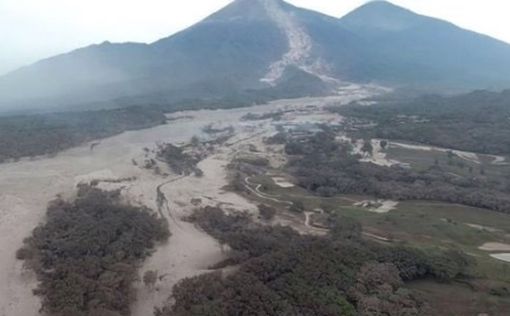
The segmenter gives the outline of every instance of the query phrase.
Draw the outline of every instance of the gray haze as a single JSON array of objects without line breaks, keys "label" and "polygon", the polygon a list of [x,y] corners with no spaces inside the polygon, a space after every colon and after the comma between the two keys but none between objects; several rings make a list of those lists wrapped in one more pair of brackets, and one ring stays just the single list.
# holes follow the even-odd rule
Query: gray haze
[{"label": "gray haze", "polygon": [[[0,5],[0,40],[2,44],[2,50],[0,54],[0,74],[44,58],[91,44],[105,41],[120,42],[130,41],[147,43],[165,37],[189,26],[231,2],[231,0],[189,0],[185,1],[151,0],[142,1],[138,0],[78,0],[74,1],[62,0],[1,0]],[[451,21],[463,27],[510,42],[510,21],[506,15],[510,10],[510,5],[507,1],[495,0],[473,0],[469,1],[447,0],[394,0],[393,3],[406,7],[420,13]],[[315,10],[338,17],[363,4],[367,0],[344,0],[340,1],[322,0],[288,0],[291,4]]]}]

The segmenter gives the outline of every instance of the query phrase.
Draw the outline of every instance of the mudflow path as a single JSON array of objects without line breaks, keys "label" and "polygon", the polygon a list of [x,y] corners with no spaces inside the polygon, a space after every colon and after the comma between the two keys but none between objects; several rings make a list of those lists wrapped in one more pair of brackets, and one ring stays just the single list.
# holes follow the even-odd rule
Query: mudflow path
[{"label": "mudflow path", "polygon": [[[0,164],[0,247],[2,254],[0,261],[0,316],[39,316],[40,300],[31,293],[36,286],[35,276],[29,271],[23,269],[22,262],[16,260],[15,253],[25,237],[29,236],[34,228],[43,221],[47,203],[59,195],[68,198],[73,196],[77,183],[95,180],[108,180],[131,179],[116,185],[123,188],[123,193],[131,202],[147,206],[168,219],[172,235],[167,243],[160,245],[140,270],[140,274],[148,270],[157,270],[162,277],[156,286],[158,291],[147,289],[140,283],[136,283],[137,299],[132,308],[132,316],[152,316],[153,308],[164,303],[171,293],[171,288],[181,279],[208,271],[208,267],[223,258],[221,248],[215,240],[189,223],[182,220],[193,207],[189,201],[193,198],[201,198],[204,205],[227,205],[233,209],[253,211],[256,207],[243,198],[233,193],[225,192],[222,188],[227,184],[225,167],[243,142],[230,141],[230,146],[218,150],[199,164],[205,175],[201,178],[172,175],[166,178],[135,165],[132,161],[144,161],[144,148],[154,148],[158,142],[187,143],[194,135],[203,136],[202,128],[210,123],[232,125],[236,130],[235,137],[244,142],[258,141],[274,131],[272,122],[244,122],[239,119],[247,113],[265,113],[277,110],[301,110],[314,104],[319,112],[323,107],[332,104],[345,104],[371,95],[370,91],[358,87],[341,96],[277,101],[265,105],[241,109],[209,111],[191,111],[172,114],[176,117],[187,115],[193,119],[171,121],[167,124],[144,130],[129,132],[62,152],[51,158],[40,158],[12,163]],[[104,181],[105,186],[114,186],[113,182]]]}]

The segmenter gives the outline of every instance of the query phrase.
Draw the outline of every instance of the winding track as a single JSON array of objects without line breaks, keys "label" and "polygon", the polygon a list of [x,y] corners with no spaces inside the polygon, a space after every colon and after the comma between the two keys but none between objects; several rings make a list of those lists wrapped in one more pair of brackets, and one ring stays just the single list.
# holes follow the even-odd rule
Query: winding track
[{"label": "winding track", "polygon": [[180,227],[179,221],[177,221],[171,210],[169,206],[169,202],[165,194],[163,193],[162,188],[167,185],[173,183],[174,183],[186,177],[187,176],[180,176],[175,178],[168,181],[162,183],[157,186],[156,191],[156,199],[159,213],[162,218],[165,218],[163,211],[163,209],[164,209],[175,224],[177,228],[181,228]]},{"label": "winding track", "polygon": [[291,206],[295,204],[294,203],[290,201],[280,200],[273,196],[267,195],[261,192],[260,189],[261,185],[259,184],[257,185],[255,189],[254,189],[249,185],[253,185],[249,180],[250,177],[246,177],[244,180],[245,182],[244,186],[251,192],[263,199],[269,200],[277,203],[284,204]]}]

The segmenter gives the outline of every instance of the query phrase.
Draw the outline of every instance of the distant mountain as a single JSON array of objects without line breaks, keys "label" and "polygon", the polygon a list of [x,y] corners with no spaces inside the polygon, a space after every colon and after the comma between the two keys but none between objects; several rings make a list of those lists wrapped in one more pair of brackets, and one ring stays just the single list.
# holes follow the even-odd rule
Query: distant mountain
[{"label": "distant mountain", "polygon": [[367,4],[355,10],[340,20],[342,27],[354,33],[364,41],[362,50],[365,55],[366,64],[358,69],[353,80],[372,80],[392,84],[401,84],[422,85],[438,88],[508,88],[510,84],[510,45],[496,39],[460,28],[448,22],[420,15],[383,1],[376,1]]},{"label": "distant mountain", "polygon": [[151,44],[124,43],[120,44],[105,43],[91,46],[45,60],[0,77],[0,107],[35,108],[54,106],[81,107],[87,103],[99,104],[114,100],[116,106],[130,99],[140,102],[163,102],[187,98],[211,98],[248,91],[252,94],[256,91],[276,97],[284,97],[333,93],[338,85],[347,82],[374,83],[391,86],[410,86],[431,89],[460,88],[495,88],[510,87],[510,45],[483,35],[461,29],[447,22],[419,15],[386,2],[370,2],[340,19],[296,7],[280,0],[237,0],[188,29]]}]

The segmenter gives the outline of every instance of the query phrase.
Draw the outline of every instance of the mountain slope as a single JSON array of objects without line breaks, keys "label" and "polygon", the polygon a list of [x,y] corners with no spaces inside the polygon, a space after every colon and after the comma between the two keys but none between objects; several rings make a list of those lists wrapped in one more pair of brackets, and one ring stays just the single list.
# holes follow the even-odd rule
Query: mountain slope
[{"label": "mountain slope", "polygon": [[339,20],[341,25],[364,40],[367,66],[358,73],[355,79],[362,80],[374,80],[398,84],[409,82],[415,85],[424,85],[432,87],[503,88],[510,86],[510,45],[484,35],[462,29],[448,22],[423,16],[383,1],[377,1],[366,4]]},{"label": "mountain slope", "polygon": [[167,102],[188,98],[211,98],[241,93],[245,91],[272,95],[299,96],[321,93],[329,93],[342,82],[375,82],[383,85],[434,88],[491,88],[510,87],[510,45],[483,35],[461,29],[447,22],[419,15],[386,2],[376,1],[367,4],[339,19],[293,6],[281,0],[235,0],[229,5],[186,30],[151,44],[138,44],[134,43],[94,45],[48,59],[9,74],[0,78],[0,107],[32,108],[53,106],[82,107],[86,103],[100,104],[116,99],[115,106],[121,106],[130,99],[140,102]]},{"label": "mountain slope", "polygon": [[[76,104],[106,100],[118,97],[126,97],[189,90],[191,95],[196,95],[209,90],[216,94],[218,90],[235,90],[260,85],[259,80],[267,70],[270,64],[284,54],[288,46],[285,36],[267,15],[262,1],[237,0],[222,10],[188,29],[149,45],[141,44],[115,44],[107,43],[91,46],[45,60],[19,70],[0,78],[0,105],[35,106],[47,106],[55,104]],[[251,14],[251,19],[239,18],[238,13]]]},{"label": "mountain slope", "polygon": [[84,86],[93,89],[123,81],[144,68],[142,63],[153,58],[152,49],[149,45],[132,43],[122,44],[113,44],[106,42],[99,45],[94,45],[65,54],[59,55],[20,69],[0,78],[0,94],[2,100],[15,99],[28,100],[32,99],[76,94],[81,91],[85,91]]}]

